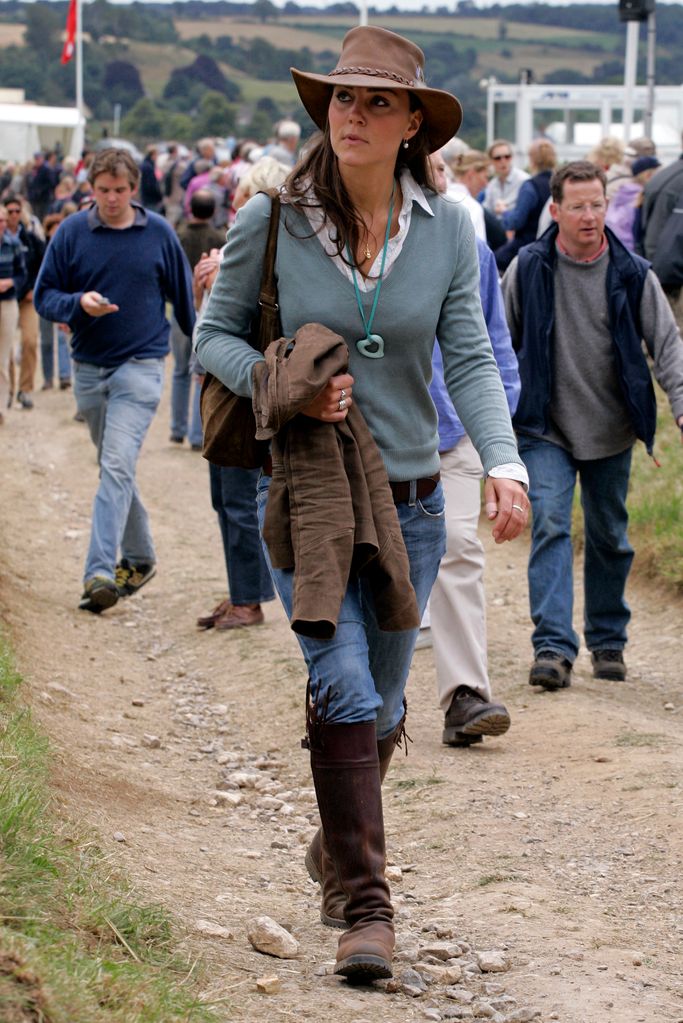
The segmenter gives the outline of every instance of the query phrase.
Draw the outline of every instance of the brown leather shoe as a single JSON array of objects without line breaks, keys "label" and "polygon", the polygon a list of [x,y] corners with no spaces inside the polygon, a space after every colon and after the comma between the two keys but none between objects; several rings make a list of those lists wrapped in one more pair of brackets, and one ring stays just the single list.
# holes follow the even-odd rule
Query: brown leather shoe
[{"label": "brown leather shoe", "polygon": [[231,605],[227,611],[215,621],[215,628],[218,630],[226,630],[262,624],[264,620],[264,615],[259,603],[254,605]]},{"label": "brown leather shoe", "polygon": [[230,599],[228,598],[217,605],[209,615],[204,616],[197,618],[197,626],[202,629],[210,629],[214,627],[217,620],[227,613],[232,609],[232,605]]}]

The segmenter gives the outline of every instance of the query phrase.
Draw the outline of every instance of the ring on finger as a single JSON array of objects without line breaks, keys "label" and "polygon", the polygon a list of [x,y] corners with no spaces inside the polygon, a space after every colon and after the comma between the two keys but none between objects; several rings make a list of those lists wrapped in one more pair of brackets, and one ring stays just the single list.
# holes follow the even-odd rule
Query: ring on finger
[{"label": "ring on finger", "polygon": [[346,401],[343,397],[338,403],[338,409],[341,413],[346,407]]},{"label": "ring on finger", "polygon": [[512,509],[515,509],[523,513],[525,509],[521,506],[513,503],[512,505]]},{"label": "ring on finger", "polygon": [[345,399],[347,394],[346,390],[343,387],[340,392],[340,400],[344,400]]}]

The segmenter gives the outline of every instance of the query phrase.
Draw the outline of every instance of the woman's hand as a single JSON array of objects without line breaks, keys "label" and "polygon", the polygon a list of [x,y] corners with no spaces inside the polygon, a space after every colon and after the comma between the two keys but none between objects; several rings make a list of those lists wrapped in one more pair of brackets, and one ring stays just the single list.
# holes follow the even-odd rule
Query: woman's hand
[{"label": "woman's hand", "polygon": [[351,397],[354,378],[349,374],[341,374],[331,378],[326,386],[307,407],[301,410],[302,414],[321,421],[333,423],[343,421],[348,414],[348,409],[353,402]]},{"label": "woman's hand", "polygon": [[496,543],[512,540],[520,534],[527,524],[529,512],[529,499],[522,485],[514,480],[487,476],[484,490],[485,508],[488,519],[494,521],[492,534]]}]

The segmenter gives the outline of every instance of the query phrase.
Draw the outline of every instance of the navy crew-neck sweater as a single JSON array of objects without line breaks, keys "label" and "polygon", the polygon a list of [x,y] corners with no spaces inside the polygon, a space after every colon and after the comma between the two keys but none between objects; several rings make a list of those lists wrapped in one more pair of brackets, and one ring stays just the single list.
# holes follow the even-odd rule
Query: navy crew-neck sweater
[{"label": "navy crew-neck sweater", "polygon": [[[165,301],[171,302],[179,325],[185,335],[191,336],[195,318],[190,269],[174,231],[162,217],[133,204],[136,216],[132,226],[122,229],[108,228],[99,218],[96,207],[74,214],[62,223],[49,246],[36,283],[34,297],[37,310],[47,320],[68,323],[73,332],[72,353],[75,360],[106,367],[117,366],[132,358],[158,358],[167,354],[170,325],[165,314]],[[80,307],[81,296],[87,291],[97,291],[119,307],[119,312],[93,318]]]}]

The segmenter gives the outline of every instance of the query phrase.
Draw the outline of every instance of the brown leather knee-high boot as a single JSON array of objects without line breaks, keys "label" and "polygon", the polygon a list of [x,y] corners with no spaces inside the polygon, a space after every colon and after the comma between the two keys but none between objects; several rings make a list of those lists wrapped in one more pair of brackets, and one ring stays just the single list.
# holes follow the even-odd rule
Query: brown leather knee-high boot
[{"label": "brown leather knee-high boot", "polygon": [[391,961],[394,944],[393,914],[388,885],[384,877],[385,847],[378,754],[374,721],[356,724],[317,724],[309,732],[311,766],[326,845],[346,900],[344,910],[345,919],[350,929],[340,936],[335,973],[357,979],[374,979],[391,976]]},{"label": "brown leather knee-high boot", "polygon": [[[310,877],[321,885],[321,899],[320,918],[325,925],[344,929],[348,926],[344,917],[344,907],[346,898],[340,884],[332,861],[327,851],[322,828],[318,828],[306,851],[305,864]],[[396,746],[400,744],[402,736],[407,749],[408,740],[405,731],[406,712],[396,727],[387,737],[377,741],[377,748],[379,763],[380,781],[383,782],[387,774]]]}]

